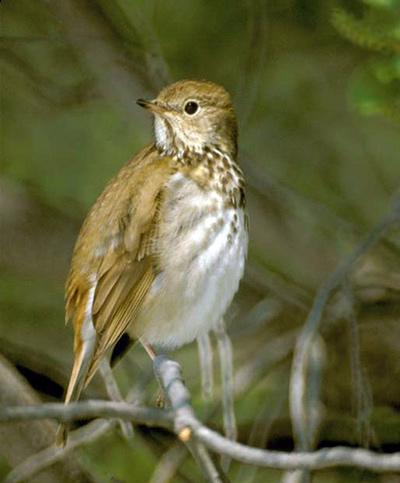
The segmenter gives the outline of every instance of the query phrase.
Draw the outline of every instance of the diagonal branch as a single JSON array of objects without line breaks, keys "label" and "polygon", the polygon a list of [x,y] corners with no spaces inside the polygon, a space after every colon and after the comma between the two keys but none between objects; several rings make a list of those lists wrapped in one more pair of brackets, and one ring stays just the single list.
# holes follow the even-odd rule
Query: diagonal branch
[{"label": "diagonal branch", "polygon": [[[123,400],[113,374],[108,360],[103,359],[103,360],[100,364],[100,372],[102,376],[108,395],[112,401],[122,402]],[[119,423],[122,432],[127,439],[132,438],[134,433],[132,424],[128,421],[124,421],[120,420]]]},{"label": "diagonal branch", "polygon": [[205,445],[195,438],[192,438],[192,425],[198,423],[191,405],[189,392],[183,382],[181,375],[181,369],[178,363],[164,356],[158,356],[154,362],[154,370],[157,378],[172,407],[175,411],[174,430],[182,442],[186,445],[202,472],[206,480],[211,483],[219,483],[224,481],[223,475],[220,475],[211,458]]},{"label": "diagonal branch", "polygon": [[343,283],[354,264],[362,255],[382,238],[391,227],[400,222],[400,210],[397,201],[389,214],[368,234],[362,240],[354,250],[331,274],[318,291],[308,317],[296,344],[293,358],[289,394],[289,403],[294,436],[299,450],[304,451],[308,450],[310,436],[309,432],[310,424],[307,408],[307,376],[309,365],[311,350],[318,334],[324,309],[332,292]]},{"label": "diagonal branch", "polygon": [[339,447],[311,452],[295,452],[291,453],[263,450],[232,441],[203,425],[196,417],[190,402],[189,394],[182,378],[179,364],[164,356],[158,356],[154,362],[154,370],[173,408],[163,410],[149,407],[138,407],[128,403],[101,401],[90,401],[70,404],[66,406],[59,403],[48,403],[34,406],[0,407],[0,422],[34,419],[56,419],[60,421],[66,421],[96,417],[122,419],[154,426],[163,427],[174,431],[183,442],[195,448],[197,461],[204,471],[208,471],[208,481],[223,481],[223,475],[219,475],[205,448],[244,463],[262,467],[286,470],[305,469],[313,470],[332,467],[345,466],[364,469],[376,472],[400,472],[400,453],[382,454],[362,449]]},{"label": "diagonal branch", "polygon": [[[63,449],[55,446],[50,446],[26,459],[21,463],[14,467],[12,471],[8,474],[5,483],[16,483],[30,480],[35,475],[41,471],[68,457],[68,455],[80,447],[91,443],[95,441],[108,431],[116,426],[118,421],[114,419],[97,419],[87,424],[81,428],[75,430],[70,433],[67,446]],[[140,397],[143,393],[150,379],[151,373],[145,373],[140,381],[130,390],[125,400],[136,407],[140,401]]]}]

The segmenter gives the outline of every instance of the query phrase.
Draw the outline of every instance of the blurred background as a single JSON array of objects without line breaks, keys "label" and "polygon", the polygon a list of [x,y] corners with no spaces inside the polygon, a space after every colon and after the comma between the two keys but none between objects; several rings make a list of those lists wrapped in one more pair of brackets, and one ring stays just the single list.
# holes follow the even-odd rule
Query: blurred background
[{"label": "blurred background", "polygon": [[[72,327],[64,325],[63,290],[74,242],[85,215],[110,177],[151,138],[151,118],[134,104],[137,97],[151,97],[171,81],[186,78],[210,79],[223,85],[232,93],[240,124],[240,161],[248,183],[248,206],[250,217],[250,247],[246,275],[226,321],[234,348],[236,409],[239,441],[268,449],[291,450],[294,446],[288,406],[288,386],[294,342],[309,312],[316,291],[334,268],[389,211],[400,183],[400,0],[317,0],[245,1],[71,0],[2,0],[0,7],[0,103],[1,107],[0,166],[0,404],[18,404],[62,400],[72,364]],[[344,285],[333,294],[326,309],[317,349],[317,378],[321,393],[313,447],[361,446],[384,452],[400,451],[400,233],[394,229],[355,264]],[[116,426],[28,481],[202,482],[199,471],[182,448],[164,431],[138,426],[134,440],[126,442]],[[0,426],[0,480],[13,468],[53,442],[55,422],[35,422]],[[196,343],[170,354],[180,362],[198,415],[211,427],[223,430],[218,356],[214,357],[215,389],[212,401],[202,399]],[[157,392],[147,355],[137,346],[114,372],[124,395],[135,386],[140,403],[153,405]],[[312,473],[314,482],[398,482],[397,475],[380,475],[359,470],[335,469]],[[233,462],[228,477],[237,482],[274,482],[286,478],[280,471],[247,468]],[[106,397],[101,378],[96,377],[83,398]],[[172,468],[170,479],[163,465],[167,460]]]}]

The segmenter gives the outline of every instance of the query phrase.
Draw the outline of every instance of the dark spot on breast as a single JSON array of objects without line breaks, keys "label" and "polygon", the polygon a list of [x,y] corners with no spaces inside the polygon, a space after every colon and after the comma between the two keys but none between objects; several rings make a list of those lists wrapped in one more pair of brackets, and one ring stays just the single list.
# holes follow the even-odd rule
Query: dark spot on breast
[{"label": "dark spot on breast", "polygon": [[242,177],[242,173],[240,169],[235,165],[237,164],[233,164],[233,166],[232,166],[234,171],[238,176]]},{"label": "dark spot on breast", "polygon": [[231,168],[231,164],[225,156],[223,159],[223,164],[225,169],[228,170]]},{"label": "dark spot on breast", "polygon": [[246,202],[244,189],[242,188],[240,188],[240,192],[239,205],[240,207],[244,207]]}]

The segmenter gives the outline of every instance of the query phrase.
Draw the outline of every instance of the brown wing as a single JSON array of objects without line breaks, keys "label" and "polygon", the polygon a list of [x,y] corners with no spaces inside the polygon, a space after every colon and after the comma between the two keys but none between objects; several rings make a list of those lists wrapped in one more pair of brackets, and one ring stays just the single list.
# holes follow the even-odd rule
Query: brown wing
[{"label": "brown wing", "polygon": [[99,198],[86,219],[76,245],[71,271],[67,284],[67,315],[73,314],[75,334],[75,352],[77,352],[84,315],[87,308],[80,305],[95,284],[92,308],[92,318],[97,335],[96,347],[86,378],[86,385],[95,372],[105,351],[115,344],[134,320],[157,273],[157,248],[159,208],[163,200],[163,190],[167,179],[174,172],[173,161],[169,158],[161,158],[153,147],[148,147],[131,162],[126,165],[110,183]]}]

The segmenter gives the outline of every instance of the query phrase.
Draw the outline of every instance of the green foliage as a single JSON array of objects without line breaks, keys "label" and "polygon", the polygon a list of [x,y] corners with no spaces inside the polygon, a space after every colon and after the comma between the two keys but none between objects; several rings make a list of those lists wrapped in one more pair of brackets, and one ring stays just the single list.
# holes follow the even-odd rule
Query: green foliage
[{"label": "green foliage", "polygon": [[374,56],[366,61],[364,65],[357,69],[351,83],[350,92],[351,101],[361,113],[366,115],[379,114],[389,118],[400,120],[400,2],[396,0],[364,0],[361,15],[356,15],[341,8],[336,9],[333,18],[333,24],[342,36],[353,43],[363,48],[375,52]]}]

